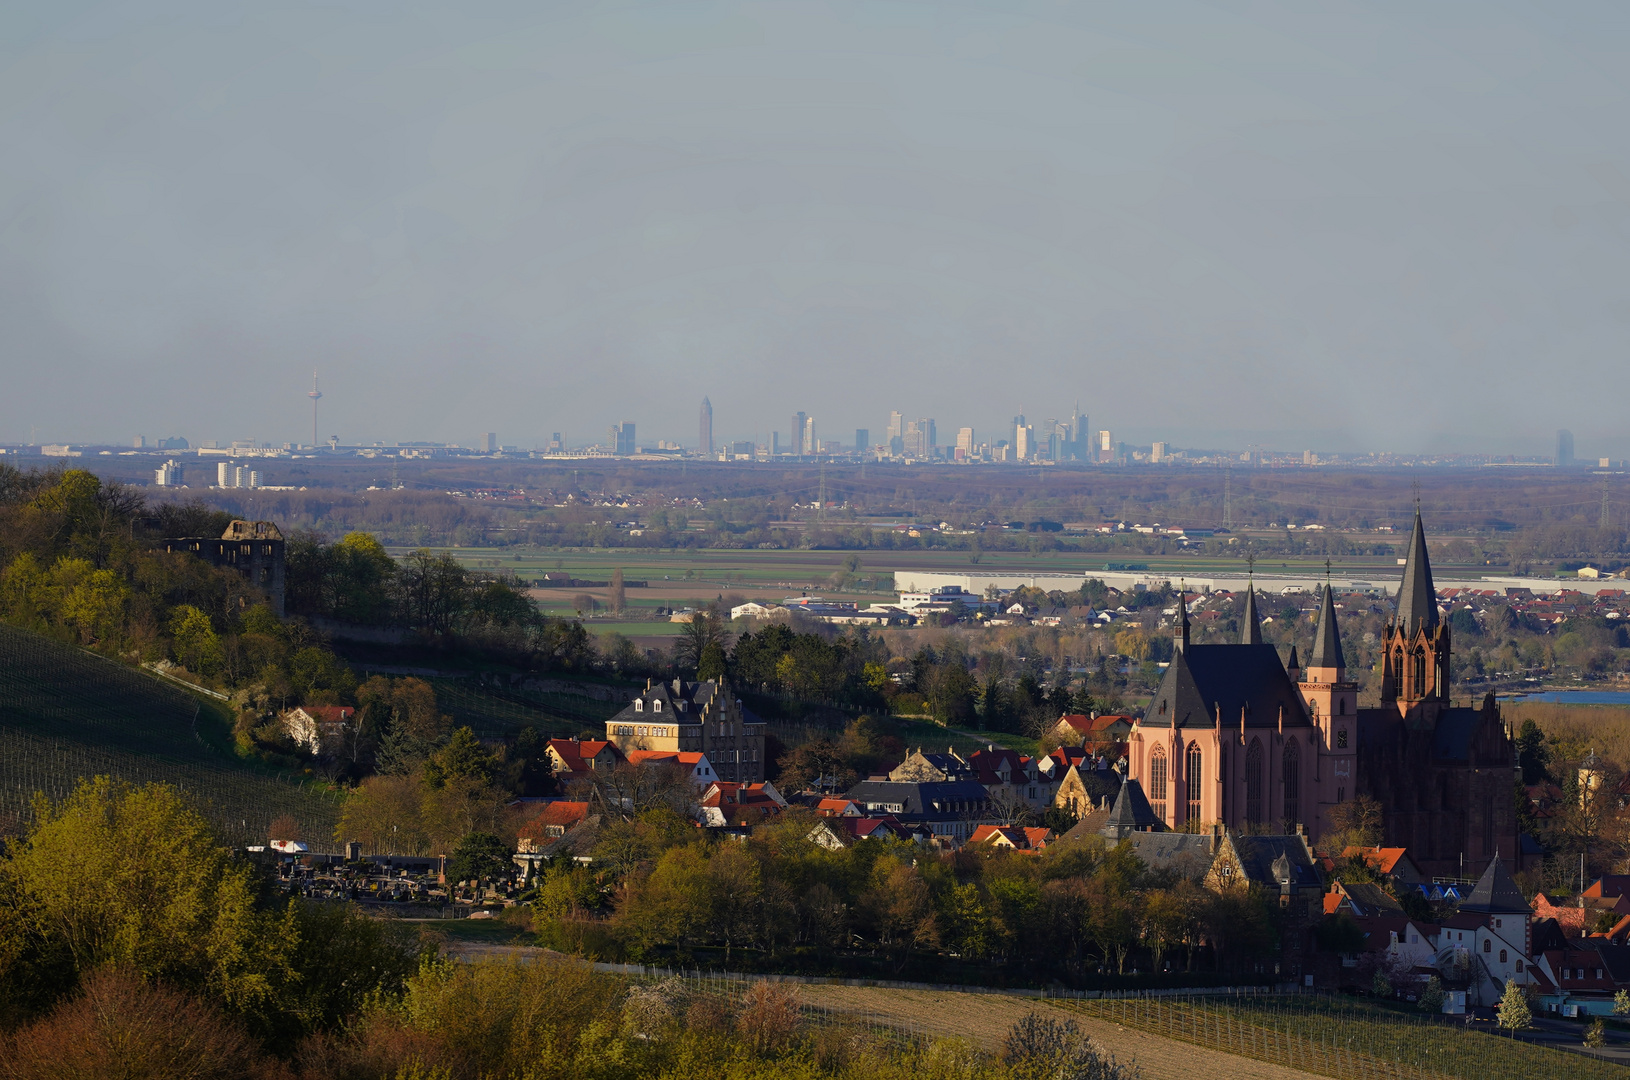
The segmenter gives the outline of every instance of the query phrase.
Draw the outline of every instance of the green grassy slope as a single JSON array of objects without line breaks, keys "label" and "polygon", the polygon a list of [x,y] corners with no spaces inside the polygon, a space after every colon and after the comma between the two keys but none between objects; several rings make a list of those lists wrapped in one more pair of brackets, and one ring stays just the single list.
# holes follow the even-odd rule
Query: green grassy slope
[{"label": "green grassy slope", "polygon": [[28,820],[36,791],[61,799],[83,778],[104,774],[136,783],[162,780],[194,799],[226,839],[235,844],[265,843],[269,822],[283,814],[293,815],[314,851],[330,849],[341,798],[321,788],[244,762],[229,751],[229,721],[219,705],[151,676],[12,627],[0,626],[0,830]]}]

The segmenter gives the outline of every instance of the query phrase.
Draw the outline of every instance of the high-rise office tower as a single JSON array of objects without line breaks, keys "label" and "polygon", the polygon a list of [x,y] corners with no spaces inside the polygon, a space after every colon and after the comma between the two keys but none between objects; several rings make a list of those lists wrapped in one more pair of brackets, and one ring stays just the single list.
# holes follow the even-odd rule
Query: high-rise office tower
[{"label": "high-rise office tower", "polygon": [[1030,460],[1035,456],[1034,437],[1034,430],[1031,425],[1020,424],[1015,426],[1015,455],[1018,460]]},{"label": "high-rise office tower", "polygon": [[1574,462],[1574,436],[1570,430],[1562,429],[1557,431],[1555,465],[1560,468],[1570,467]]},{"label": "high-rise office tower", "polygon": [[713,428],[713,410],[709,399],[704,395],[700,408],[698,452],[703,455],[711,456],[714,451]]},{"label": "high-rise office tower", "polygon": [[855,449],[856,453],[864,453],[870,446],[869,429],[856,429],[855,440]]},{"label": "high-rise office tower", "polygon": [[902,438],[904,434],[904,421],[903,414],[898,411],[891,411],[886,437],[891,443],[894,438]]},{"label": "high-rise office tower", "polygon": [[961,427],[958,432],[956,444],[956,449],[967,455],[972,455],[974,446],[974,429],[970,427]]},{"label": "high-rise office tower", "polygon": [[818,451],[814,416],[805,416],[804,421],[801,453],[805,455],[815,455]]},{"label": "high-rise office tower", "polygon": [[933,418],[919,419],[919,428],[922,434],[923,444],[923,451],[921,456],[925,458],[934,458],[937,454],[937,439],[936,424]]},{"label": "high-rise office tower", "polygon": [[797,455],[802,455],[806,453],[804,446],[804,433],[808,417],[806,413],[800,411],[793,414],[791,425],[790,444],[790,453]]}]

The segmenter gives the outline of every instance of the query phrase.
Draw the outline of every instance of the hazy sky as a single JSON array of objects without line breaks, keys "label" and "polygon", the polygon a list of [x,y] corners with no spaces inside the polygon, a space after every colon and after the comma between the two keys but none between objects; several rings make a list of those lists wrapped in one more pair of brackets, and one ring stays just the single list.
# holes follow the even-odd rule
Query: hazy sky
[{"label": "hazy sky", "polygon": [[786,433],[794,409],[815,414],[822,438],[880,437],[890,408],[937,419],[943,443],[964,423],[987,439],[1015,413],[1064,417],[1078,397],[1095,426],[1173,442],[1548,453],[1559,425],[1575,431],[1580,455],[1630,455],[1625,413],[1630,322],[1630,4],[1612,4],[776,3],[89,3],[13,0],[0,20],[0,441],[154,438],[309,440],[311,369],[323,372],[323,437],[473,441],[485,430],[527,447],[555,432],[594,442],[612,420],[636,420],[642,440],[695,440],[698,401],[711,397],[720,438]]}]

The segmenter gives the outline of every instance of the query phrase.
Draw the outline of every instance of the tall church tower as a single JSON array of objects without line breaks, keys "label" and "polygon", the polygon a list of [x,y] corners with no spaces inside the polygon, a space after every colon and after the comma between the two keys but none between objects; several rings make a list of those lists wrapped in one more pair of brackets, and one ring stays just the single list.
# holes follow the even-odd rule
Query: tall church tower
[{"label": "tall church tower", "polygon": [[1447,704],[1449,689],[1450,630],[1440,619],[1422,523],[1417,510],[1397,606],[1396,621],[1387,625],[1383,637],[1383,667],[1380,700],[1396,706],[1406,717],[1418,704]]},{"label": "tall church tower", "polygon": [[1333,599],[1333,587],[1326,581],[1312,650],[1298,686],[1317,733],[1315,765],[1312,778],[1317,804],[1318,833],[1329,824],[1325,814],[1329,807],[1358,795],[1356,757],[1359,747],[1358,684],[1348,680]]}]

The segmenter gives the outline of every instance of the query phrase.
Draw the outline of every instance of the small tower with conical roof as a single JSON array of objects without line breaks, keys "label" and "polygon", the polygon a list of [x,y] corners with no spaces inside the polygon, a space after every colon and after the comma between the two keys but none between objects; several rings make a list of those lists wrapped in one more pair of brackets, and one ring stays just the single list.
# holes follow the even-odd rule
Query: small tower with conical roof
[{"label": "small tower with conical roof", "polygon": [[1357,796],[1356,759],[1358,747],[1357,682],[1348,681],[1333,596],[1334,592],[1327,574],[1314,641],[1306,666],[1301,671],[1298,686],[1319,736],[1318,759],[1313,786],[1318,792],[1319,810]]},{"label": "small tower with conical roof", "polygon": [[1186,604],[1186,589],[1180,582],[1178,623],[1175,635],[1174,646],[1177,651],[1185,651],[1190,643],[1190,624],[1187,613]]},{"label": "small tower with conical roof", "polygon": [[1448,625],[1440,619],[1421,516],[1417,509],[1398,598],[1395,620],[1386,626],[1383,636],[1381,701],[1395,704],[1406,715],[1419,703],[1448,703],[1450,638]]}]

